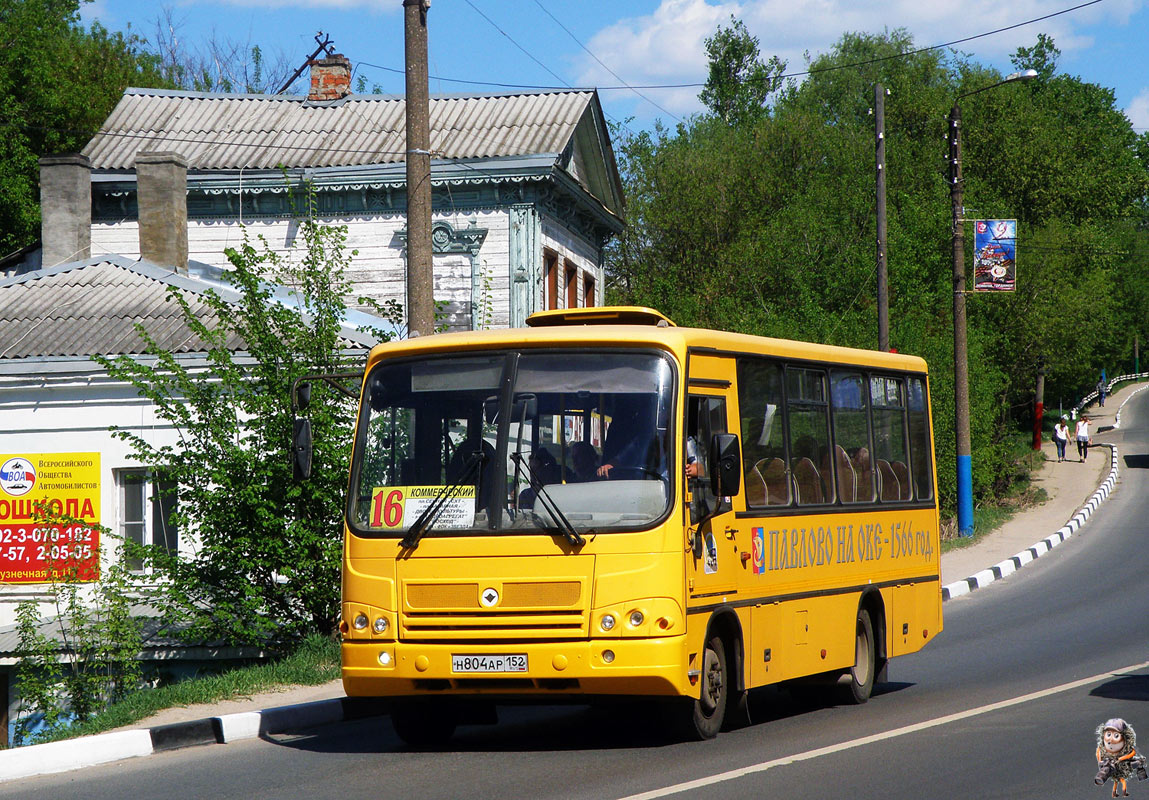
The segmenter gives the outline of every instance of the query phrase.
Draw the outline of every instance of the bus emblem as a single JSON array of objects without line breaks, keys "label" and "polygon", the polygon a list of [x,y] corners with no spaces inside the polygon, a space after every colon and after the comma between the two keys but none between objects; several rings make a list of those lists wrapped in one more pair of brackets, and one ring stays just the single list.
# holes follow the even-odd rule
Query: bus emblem
[{"label": "bus emblem", "polygon": [[764,529],[760,527],[752,529],[752,559],[753,573],[757,576],[765,573],[765,556]]},{"label": "bus emblem", "polygon": [[500,597],[498,592],[493,588],[487,588],[480,594],[480,602],[483,607],[488,608],[492,608],[498,604]]}]

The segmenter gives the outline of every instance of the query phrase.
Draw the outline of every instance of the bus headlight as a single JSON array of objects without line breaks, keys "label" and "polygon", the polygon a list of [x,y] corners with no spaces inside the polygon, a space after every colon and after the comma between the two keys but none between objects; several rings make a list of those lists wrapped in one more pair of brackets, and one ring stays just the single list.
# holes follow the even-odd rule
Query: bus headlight
[{"label": "bus headlight", "polygon": [[378,617],[373,624],[373,629],[376,634],[382,634],[386,632],[389,626],[386,617]]},{"label": "bus headlight", "polygon": [[633,597],[601,606],[593,611],[589,626],[591,634],[600,638],[635,638],[663,636],[683,620],[683,610],[676,601],[665,597]]},{"label": "bus headlight", "polygon": [[367,615],[363,613],[359,613],[353,620],[353,625],[356,630],[362,630],[366,628],[369,621]]}]

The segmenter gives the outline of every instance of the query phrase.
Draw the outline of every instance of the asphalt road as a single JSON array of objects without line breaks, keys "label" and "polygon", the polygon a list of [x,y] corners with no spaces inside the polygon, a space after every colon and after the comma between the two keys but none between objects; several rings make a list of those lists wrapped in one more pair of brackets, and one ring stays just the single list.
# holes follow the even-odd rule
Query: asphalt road
[{"label": "asphalt road", "polygon": [[[443,752],[411,752],[398,741],[386,719],[362,720],[222,746],[201,747],[0,786],[0,798],[199,798],[455,798],[496,799],[676,797],[769,798],[1105,798],[1110,788],[1094,786],[1094,729],[1115,715],[1141,727],[1149,744],[1149,454],[1149,414],[1149,393],[1142,393],[1125,407],[1122,432],[1107,437],[1118,444],[1123,462],[1119,489],[1076,536],[1013,576],[945,604],[945,631],[925,651],[890,663],[891,683],[862,707],[836,706],[819,699],[768,689],[753,698],[755,724],[709,742],[673,743],[634,711],[609,712],[575,707],[513,708],[500,710],[500,725],[464,727]],[[1149,797],[1148,783],[1129,785],[1132,797]]]}]

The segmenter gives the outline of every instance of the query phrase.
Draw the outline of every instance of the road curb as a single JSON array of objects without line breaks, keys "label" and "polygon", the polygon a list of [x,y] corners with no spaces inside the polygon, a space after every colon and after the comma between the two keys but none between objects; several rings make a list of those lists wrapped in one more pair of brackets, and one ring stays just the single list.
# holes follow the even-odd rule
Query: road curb
[{"label": "road curb", "polygon": [[186,747],[231,742],[280,733],[290,730],[380,715],[387,711],[386,703],[344,697],[219,716],[143,729],[114,732],[0,751],[0,781],[4,781],[72,770]]},{"label": "road curb", "polygon": [[1076,514],[1060,529],[1017,554],[971,576],[942,587],[942,597],[943,601],[969,593],[1007,576],[1046,553],[1069,538],[1081,528],[1097,509],[1112,494],[1119,476],[1118,448],[1111,444],[1100,444],[1095,447],[1108,447],[1111,452],[1111,468],[1107,477]]}]

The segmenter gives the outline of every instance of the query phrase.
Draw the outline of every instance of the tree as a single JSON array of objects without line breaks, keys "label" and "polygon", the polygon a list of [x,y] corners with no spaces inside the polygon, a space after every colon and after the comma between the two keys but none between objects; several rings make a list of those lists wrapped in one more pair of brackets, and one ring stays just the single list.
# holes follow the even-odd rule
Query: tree
[{"label": "tree", "polygon": [[[620,163],[627,192],[627,229],[608,254],[611,301],[661,308],[679,323],[866,348],[877,345],[872,95],[875,82],[891,89],[886,105],[889,287],[891,342],[897,349],[926,357],[930,369],[940,497],[952,506],[955,488],[950,196],[944,159],[945,114],[960,95],[1002,81],[1002,74],[961,55],[917,50],[906,31],[845,35],[831,51],[811,61],[805,82],[785,87],[766,107],[737,54],[756,51],[757,44],[735,23],[709,47],[713,81],[704,99],[711,111],[669,130],[622,139]],[[1013,473],[1008,443],[1011,432],[1027,425],[1036,370],[1047,369],[1046,397],[1074,397],[1078,387],[1093,386],[1102,366],[1132,365],[1132,338],[1144,333],[1149,286],[1137,257],[1147,251],[1145,199],[1149,194],[1149,137],[1136,137],[1109,90],[1056,72],[1056,47],[1046,36],[1019,52],[1018,63],[1040,70],[1043,79],[978,93],[961,101],[966,217],[1018,218],[1021,258],[1018,292],[969,299],[970,412],[976,498],[991,499]]]},{"label": "tree", "polygon": [[110,33],[97,23],[85,29],[79,19],[80,0],[0,0],[0,131],[0,253],[6,253],[33,243],[39,236],[38,157],[80,150],[105,120],[127,86],[164,86],[156,58],[145,50],[143,41],[132,34]]},{"label": "tree", "polygon": [[[138,688],[144,677],[139,655],[142,645],[141,620],[132,616],[131,582],[126,568],[118,559],[112,559],[94,580],[89,562],[63,544],[52,549],[58,557],[49,561],[50,582],[45,595],[52,611],[46,622],[42,618],[41,601],[31,598],[20,602],[16,609],[17,659],[14,671],[19,688],[20,700],[16,716],[15,743],[19,745],[49,738],[74,720],[82,722]],[[42,505],[37,505],[35,525],[49,529],[92,528],[90,523],[54,513]],[[100,539],[106,546],[116,540],[109,530],[100,527]]]},{"label": "tree", "polygon": [[[189,46],[185,38],[179,35],[181,24],[170,7],[163,7],[154,23],[154,32],[149,46],[159,60],[159,68],[165,79],[175,86],[186,90],[247,93],[276,93],[295,71],[296,64],[282,52],[275,52],[269,58],[264,48],[250,39],[240,41],[214,34],[196,46]],[[301,80],[308,80],[305,72]]]},{"label": "tree", "polygon": [[732,16],[730,28],[719,28],[715,34],[704,40],[709,63],[708,79],[699,97],[711,112],[728,124],[737,124],[755,119],[766,112],[768,97],[780,87],[786,64],[775,56],[763,64],[760,58],[758,39],[750,35],[742,22]]},{"label": "tree", "polygon": [[[281,258],[264,243],[258,248],[250,242],[226,252],[234,269],[228,277],[241,298],[235,305],[210,292],[204,298],[214,312],[214,320],[201,322],[178,290],[170,298],[182,306],[188,327],[210,346],[204,370],[197,373],[156,345],[145,329],[138,328],[154,361],[146,362],[126,356],[97,359],[113,377],[131,382],[179,432],[178,445],[157,447],[132,432],[117,433],[132,444],[137,458],[175,484],[178,524],[197,539],[194,552],[175,554],[154,546],[147,551],[147,563],[167,580],[160,581],[157,602],[192,639],[278,644],[308,632],[332,633],[338,614],[342,511],[355,406],[323,383],[315,385],[309,414],[316,441],[311,480],[293,481],[290,454],[293,414],[288,390],[297,376],[361,368],[362,355],[348,357],[341,344],[340,326],[351,287],[344,273],[350,257],[345,250],[346,229],[318,224],[311,210],[300,226],[302,251],[298,260]],[[268,276],[294,287],[298,308],[273,301]],[[247,350],[237,354],[227,344],[237,337]],[[397,320],[397,306],[379,310]]]},{"label": "tree", "polygon": [[1038,79],[1044,82],[1050,80],[1056,73],[1057,65],[1061,52],[1055,45],[1053,38],[1044,33],[1039,33],[1036,43],[1031,47],[1019,47],[1010,59],[1012,64],[1019,70],[1034,69],[1038,72]]}]

